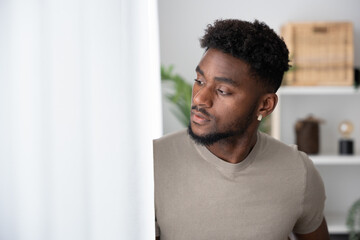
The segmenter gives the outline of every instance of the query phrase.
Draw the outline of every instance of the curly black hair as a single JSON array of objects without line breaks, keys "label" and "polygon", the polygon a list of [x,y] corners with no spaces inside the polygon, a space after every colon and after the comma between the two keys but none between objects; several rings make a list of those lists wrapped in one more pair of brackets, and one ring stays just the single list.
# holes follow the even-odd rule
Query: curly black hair
[{"label": "curly black hair", "polygon": [[217,49],[225,53],[229,54],[246,62],[250,67],[251,74],[262,83],[265,88],[266,89],[271,92],[276,92],[281,84],[284,73],[289,69],[289,52],[283,40],[270,28],[265,23],[255,20],[253,23],[246,21],[231,19],[226,20],[216,20],[213,25],[209,24],[205,30],[205,34],[200,40],[201,47],[206,49],[206,51],[211,48]]}]

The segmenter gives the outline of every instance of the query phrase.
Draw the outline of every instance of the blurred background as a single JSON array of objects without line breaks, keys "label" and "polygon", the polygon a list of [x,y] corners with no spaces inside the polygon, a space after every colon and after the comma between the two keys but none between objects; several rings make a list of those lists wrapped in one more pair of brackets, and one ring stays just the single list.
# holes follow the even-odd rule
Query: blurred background
[{"label": "blurred background", "polygon": [[[310,83],[296,75],[303,68],[298,57],[293,59],[298,68],[287,76],[286,86],[278,92],[280,101],[277,109],[265,123],[263,130],[289,144],[298,144],[295,126],[312,125],[310,137],[318,136],[315,151],[308,151],[325,182],[327,197],[325,213],[333,239],[346,239],[353,229],[346,224],[350,214],[358,229],[360,212],[357,201],[360,197],[360,112],[359,107],[360,97],[355,74],[345,80],[341,74],[360,67],[360,1],[354,0],[249,1],[229,0],[220,1],[208,0],[130,0],[0,0],[0,240],[111,239],[154,239],[152,139],[186,127],[180,108],[186,110],[196,67],[204,52],[200,47],[199,40],[208,24],[213,23],[215,19],[237,18],[250,21],[257,19],[265,22],[279,34],[283,34],[282,27],[289,23],[308,22],[325,34],[306,48],[309,57],[322,57],[331,51],[340,54],[341,63],[334,68],[331,55],[326,57],[325,64],[315,71],[315,80]],[[305,35],[301,33],[286,39],[296,54],[301,54],[293,40]],[[330,22],[342,23],[339,31],[327,31]],[[338,69],[340,77],[330,81],[334,75],[320,75]],[[317,52],[319,42],[328,48],[321,53]],[[339,131],[340,123],[345,123],[345,131]],[[306,121],[310,113],[316,120]],[[340,143],[347,147],[340,151]],[[346,40],[338,41],[337,35]],[[177,96],[178,91],[186,96]],[[298,29],[296,24],[290,29]]]}]

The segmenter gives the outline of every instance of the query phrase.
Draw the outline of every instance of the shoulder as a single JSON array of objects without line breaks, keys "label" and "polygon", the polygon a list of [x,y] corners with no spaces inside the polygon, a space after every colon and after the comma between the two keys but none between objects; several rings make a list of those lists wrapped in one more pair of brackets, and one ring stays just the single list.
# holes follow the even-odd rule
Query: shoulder
[{"label": "shoulder", "polygon": [[260,144],[259,157],[270,164],[274,165],[278,165],[277,167],[289,169],[295,169],[300,170],[307,171],[308,168],[312,168],[314,167],[311,160],[309,158],[305,153],[298,150],[296,145],[288,145],[264,133],[259,132]]},{"label": "shoulder", "polygon": [[322,184],[321,178],[313,162],[306,153],[298,150],[296,145],[288,145],[284,143],[279,141],[268,135],[260,132],[262,145],[261,143],[262,150],[261,154],[267,156],[272,160],[270,161],[276,162],[281,165],[289,169],[293,168],[302,172],[305,181],[310,182],[314,181],[319,183],[319,185],[323,185]]},{"label": "shoulder", "polygon": [[182,130],[171,133],[169,133],[157,139],[154,139],[154,143],[161,143],[169,141],[173,141],[179,139],[186,138],[187,136],[187,131],[186,129],[182,129]]},{"label": "shoulder", "polygon": [[182,143],[187,142],[189,138],[186,129],[183,129],[183,130],[172,133],[165,135],[160,138],[156,139],[153,140],[154,149],[166,148],[173,147],[177,147]]},{"label": "shoulder", "polygon": [[154,158],[155,162],[162,161],[170,162],[177,161],[178,158],[182,158],[186,156],[194,151],[194,145],[193,141],[189,137],[186,129],[179,131],[174,133],[168,134],[158,139],[153,140],[153,144]]},{"label": "shoulder", "polygon": [[326,198],[324,185],[321,177],[314,164],[307,154],[298,150],[296,145],[288,145],[277,140],[265,134],[261,133],[260,135],[261,139],[260,143],[261,147],[261,155],[260,159],[265,162],[266,167],[272,171],[273,173],[276,172],[276,177],[286,177],[285,185],[281,185],[285,189],[286,184],[292,182],[291,186],[295,197],[301,201],[298,209],[298,219],[294,228],[294,232],[299,233],[308,233],[314,231],[320,224],[323,218],[324,203]]}]

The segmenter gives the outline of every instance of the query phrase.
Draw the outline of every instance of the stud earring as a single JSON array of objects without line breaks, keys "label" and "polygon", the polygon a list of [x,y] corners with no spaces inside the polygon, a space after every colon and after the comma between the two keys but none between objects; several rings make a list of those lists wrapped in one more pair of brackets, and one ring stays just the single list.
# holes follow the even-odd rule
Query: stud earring
[{"label": "stud earring", "polygon": [[257,119],[259,121],[261,121],[263,117],[262,114],[260,114]]}]

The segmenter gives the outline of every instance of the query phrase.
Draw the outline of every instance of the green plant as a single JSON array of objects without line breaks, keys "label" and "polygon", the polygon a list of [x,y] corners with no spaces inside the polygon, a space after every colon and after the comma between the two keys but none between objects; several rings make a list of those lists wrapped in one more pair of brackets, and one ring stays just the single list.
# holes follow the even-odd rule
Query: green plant
[{"label": "green plant", "polygon": [[174,92],[165,96],[176,108],[171,110],[174,114],[184,126],[188,126],[190,119],[191,104],[192,90],[192,85],[189,83],[182,77],[178,74],[173,73],[174,66],[172,65],[166,67],[162,65],[161,68],[161,77],[162,81],[167,81],[172,82],[174,88]]},{"label": "green plant", "polygon": [[349,210],[347,218],[347,225],[350,231],[349,234],[349,240],[360,240],[360,199],[353,204]]}]

